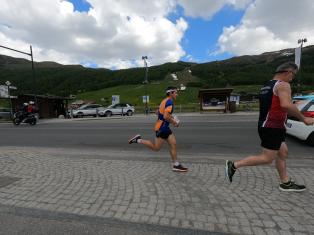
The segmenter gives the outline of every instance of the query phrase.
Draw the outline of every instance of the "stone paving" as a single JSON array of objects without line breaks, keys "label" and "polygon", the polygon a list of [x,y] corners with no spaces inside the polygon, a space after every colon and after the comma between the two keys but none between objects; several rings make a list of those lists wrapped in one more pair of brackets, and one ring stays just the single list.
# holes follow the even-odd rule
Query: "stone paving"
[{"label": "stone paving", "polygon": [[[162,158],[152,161],[141,158],[128,158],[129,153],[91,153],[73,150],[0,147],[0,178],[14,179],[8,184],[0,185],[0,204],[4,205],[89,216],[96,216],[102,218],[113,218],[123,221],[202,230],[234,234],[314,234],[314,175],[313,164],[303,163],[289,165],[289,173],[297,182],[307,184],[308,190],[302,193],[288,193],[279,191],[276,172],[272,166],[243,168],[234,177],[234,181],[231,185],[224,177],[224,159],[218,160],[194,160],[189,163],[189,173],[173,173],[168,159]],[[182,156],[186,162],[190,161]]]}]

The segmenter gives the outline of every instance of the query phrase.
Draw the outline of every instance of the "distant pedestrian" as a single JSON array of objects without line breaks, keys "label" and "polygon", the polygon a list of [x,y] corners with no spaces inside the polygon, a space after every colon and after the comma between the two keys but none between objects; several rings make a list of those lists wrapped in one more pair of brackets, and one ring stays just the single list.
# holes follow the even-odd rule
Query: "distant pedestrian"
[{"label": "distant pedestrian", "polygon": [[33,114],[35,112],[34,103],[33,101],[29,101],[27,108],[27,111],[28,115]]},{"label": "distant pedestrian", "polygon": [[21,108],[22,113],[23,111],[23,115],[27,116],[28,108],[28,103],[23,103],[22,107]]},{"label": "distant pedestrian", "polygon": [[291,101],[291,88],[289,82],[291,82],[297,73],[298,68],[296,64],[292,62],[286,62],[278,67],[272,80],[268,81],[261,89],[259,98],[260,102],[260,112],[258,126],[258,131],[261,141],[262,153],[256,156],[249,156],[243,159],[234,162],[227,160],[225,165],[226,171],[226,175],[231,183],[233,176],[237,169],[246,166],[254,166],[266,164],[270,164],[275,160],[280,180],[279,189],[283,191],[294,191],[298,192],[303,191],[307,188],[303,185],[299,185],[295,183],[288,177],[286,167],[286,161],[288,154],[288,148],[285,142],[285,136],[286,132],[285,127],[285,122],[287,117],[287,113],[297,118],[307,125],[313,125],[314,119],[302,116],[303,115]]},{"label": "distant pedestrian", "polygon": [[170,123],[177,127],[179,126],[179,121],[176,117],[172,115],[174,108],[174,101],[177,97],[177,87],[168,87],[166,90],[167,97],[162,101],[157,112],[158,118],[154,128],[156,136],[155,143],[153,143],[149,140],[142,139],[140,135],[136,135],[129,140],[129,144],[137,143],[142,144],[155,151],[159,151],[161,148],[163,143],[166,141],[170,147],[170,154],[172,159],[173,165],[172,170],[178,172],[187,172],[188,168],[184,167],[178,162],[177,157],[176,139],[175,136],[169,127]]}]

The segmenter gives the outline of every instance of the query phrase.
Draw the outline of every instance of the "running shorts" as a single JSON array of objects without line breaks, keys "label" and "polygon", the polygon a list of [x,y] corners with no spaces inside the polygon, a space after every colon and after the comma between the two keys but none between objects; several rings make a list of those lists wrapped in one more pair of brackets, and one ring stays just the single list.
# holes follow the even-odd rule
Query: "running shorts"
[{"label": "running shorts", "polygon": [[156,137],[159,138],[166,139],[164,140],[168,139],[168,138],[172,133],[172,132],[170,128],[166,128],[168,129],[160,130],[156,131]]},{"label": "running shorts", "polygon": [[281,146],[282,142],[285,142],[286,131],[285,129],[273,128],[267,128],[259,127],[258,130],[259,136],[261,140],[261,146],[267,149],[272,150],[279,150]]}]

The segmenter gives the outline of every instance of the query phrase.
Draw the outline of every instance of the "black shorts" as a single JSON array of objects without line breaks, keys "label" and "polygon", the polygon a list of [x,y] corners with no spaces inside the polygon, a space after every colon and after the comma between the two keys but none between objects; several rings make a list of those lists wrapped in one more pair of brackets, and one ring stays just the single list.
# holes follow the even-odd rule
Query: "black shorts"
[{"label": "black shorts", "polygon": [[286,131],[285,129],[273,128],[267,128],[259,127],[258,130],[259,136],[261,140],[261,146],[267,149],[274,150],[279,150],[281,146],[282,142],[285,142]]},{"label": "black shorts", "polygon": [[160,130],[156,131],[156,137],[159,138],[166,139],[164,140],[168,139],[168,138],[172,133],[173,132],[169,129],[165,129],[167,130]]}]

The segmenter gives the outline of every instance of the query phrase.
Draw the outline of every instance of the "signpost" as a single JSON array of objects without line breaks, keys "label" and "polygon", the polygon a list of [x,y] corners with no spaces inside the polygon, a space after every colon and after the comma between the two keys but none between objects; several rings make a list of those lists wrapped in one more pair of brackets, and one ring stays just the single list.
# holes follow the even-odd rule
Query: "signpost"
[{"label": "signpost", "polygon": [[1,45],[0,44],[0,48],[2,48],[13,51],[30,56],[31,58],[32,72],[33,84],[34,82],[33,86],[34,92],[33,91],[34,95],[35,103],[36,107],[38,105],[37,102],[37,98],[36,94],[38,86],[37,88],[37,86],[35,74],[34,66],[33,53],[31,44],[30,46],[30,53],[18,50]]},{"label": "signpost", "polygon": [[0,85],[0,98],[9,98],[8,86],[2,85]]},{"label": "signpost", "polygon": [[149,97],[150,96],[146,95],[144,96],[143,97],[143,103],[145,104],[149,103]]},{"label": "signpost", "polygon": [[112,105],[120,103],[120,96],[118,95],[112,95]]}]

